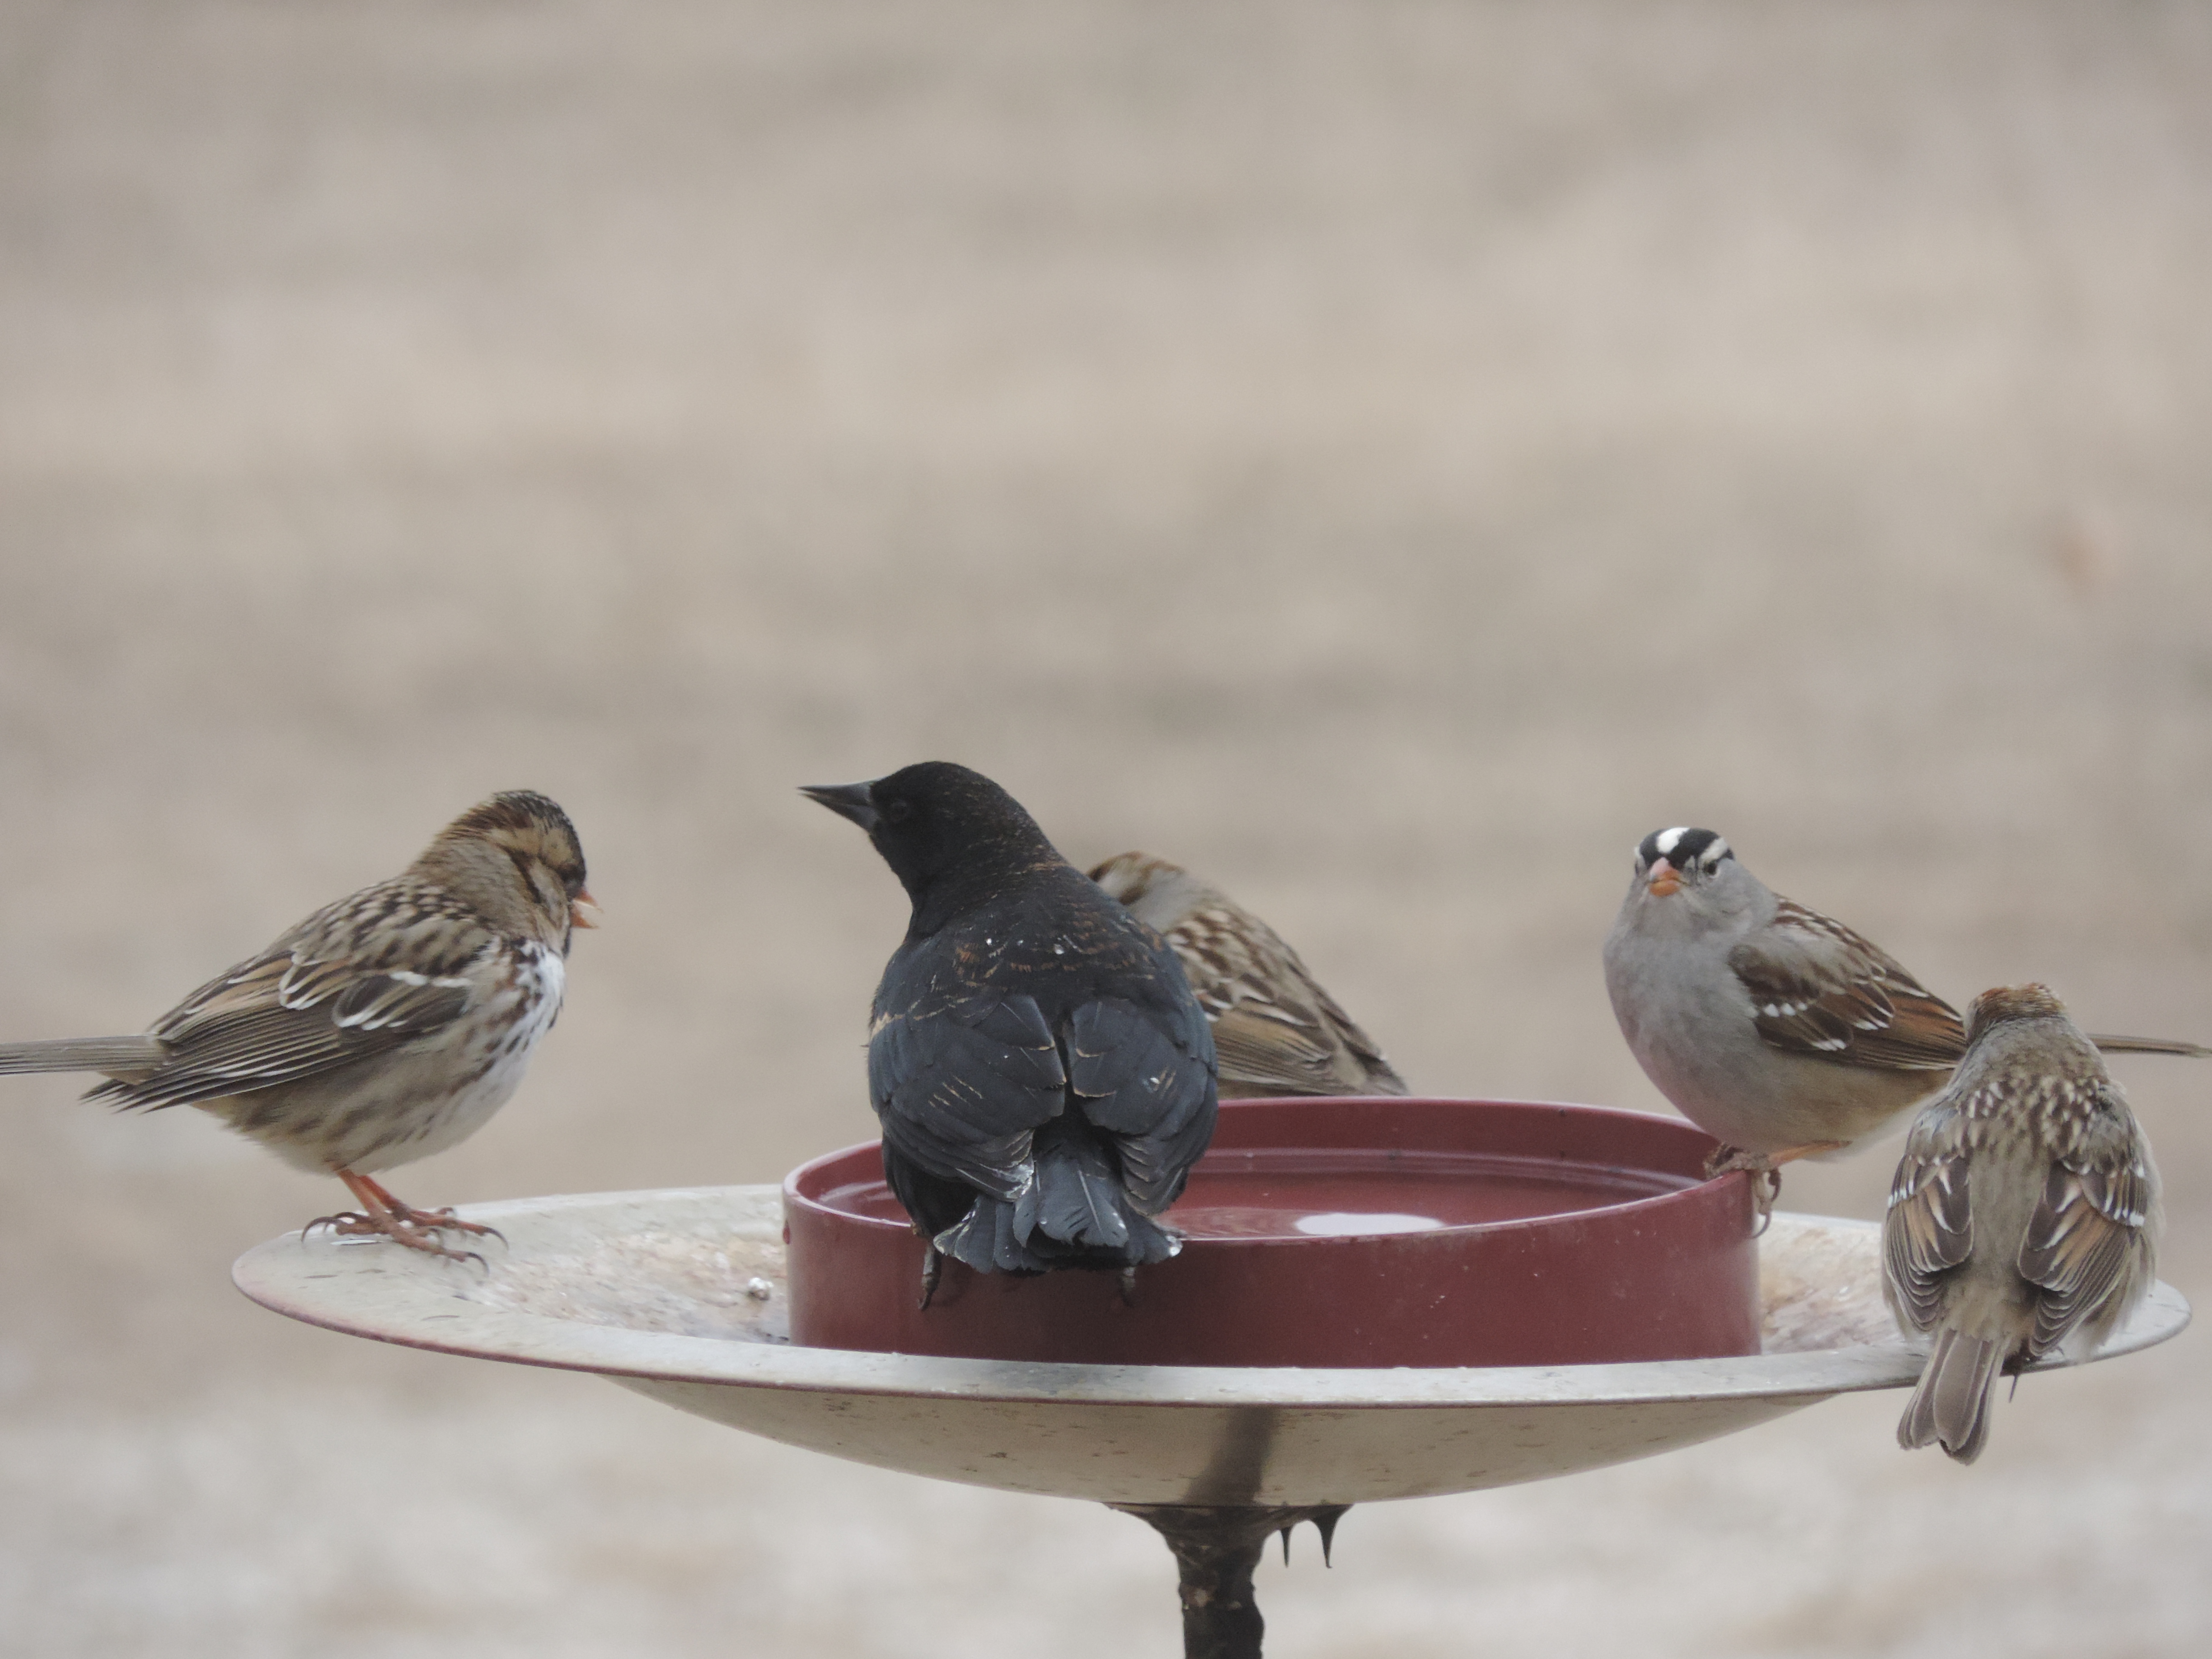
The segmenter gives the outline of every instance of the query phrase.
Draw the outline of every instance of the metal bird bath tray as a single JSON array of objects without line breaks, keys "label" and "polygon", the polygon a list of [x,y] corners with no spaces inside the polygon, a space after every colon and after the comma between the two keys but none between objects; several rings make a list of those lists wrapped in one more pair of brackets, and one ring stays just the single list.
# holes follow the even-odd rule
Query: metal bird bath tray
[{"label": "metal bird bath tray", "polygon": [[[1675,1121],[1606,1109],[1506,1102],[1362,1100],[1224,1103],[1218,1134],[1170,1218],[1189,1239],[1180,1257],[1139,1273],[1133,1304],[1108,1274],[1069,1273],[1018,1281],[948,1268],[937,1305],[916,1310],[921,1245],[888,1204],[871,1146],[813,1161],[784,1184],[539,1198],[467,1207],[508,1237],[484,1273],[381,1245],[289,1235],[248,1251],[233,1270],[240,1290],[276,1312],[354,1334],[461,1355],[595,1372],[687,1412],[798,1446],[911,1474],[1125,1507],[1165,1534],[1182,1569],[1187,1652],[1229,1659],[1261,1650],[1250,1573],[1268,1536],[1305,1518],[1328,1528],[1350,1504],[1508,1486],[1645,1456],[1753,1426],[1844,1392],[1909,1385],[1920,1368],[1884,1309],[1874,1224],[1779,1213],[1755,1242],[1747,1176],[1699,1177],[1707,1138]],[[2187,1303],[2161,1284],[2098,1357],[2151,1346],[2186,1325]]]}]

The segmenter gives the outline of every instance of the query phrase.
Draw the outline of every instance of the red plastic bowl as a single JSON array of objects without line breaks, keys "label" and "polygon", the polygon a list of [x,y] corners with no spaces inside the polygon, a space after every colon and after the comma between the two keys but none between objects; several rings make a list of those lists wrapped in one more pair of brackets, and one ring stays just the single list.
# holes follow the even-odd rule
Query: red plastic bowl
[{"label": "red plastic bowl", "polygon": [[1511,1365],[1738,1356],[1759,1352],[1757,1261],[1748,1177],[1702,1178],[1711,1138],[1680,1121],[1613,1109],[1521,1102],[1349,1097],[1224,1101],[1214,1140],[1168,1218],[1188,1239],[1177,1258],[1138,1273],[1135,1306],[1123,1305],[1115,1274],[1070,1270],[1035,1277],[978,1273],[949,1261],[930,1309],[916,1308],[923,1246],[883,1181],[879,1146],[858,1146],[802,1164],[784,1182],[793,1341],[815,1346],[1025,1361],[1194,1365],[1342,1367]]}]

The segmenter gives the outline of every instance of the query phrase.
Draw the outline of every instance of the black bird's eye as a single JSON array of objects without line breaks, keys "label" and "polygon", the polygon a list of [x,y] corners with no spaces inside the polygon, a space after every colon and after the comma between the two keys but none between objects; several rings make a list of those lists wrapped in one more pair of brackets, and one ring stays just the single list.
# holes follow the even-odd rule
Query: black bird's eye
[{"label": "black bird's eye", "polygon": [[886,804],[884,809],[884,815],[891,823],[902,822],[912,815],[913,808],[909,801],[902,798],[894,798]]}]

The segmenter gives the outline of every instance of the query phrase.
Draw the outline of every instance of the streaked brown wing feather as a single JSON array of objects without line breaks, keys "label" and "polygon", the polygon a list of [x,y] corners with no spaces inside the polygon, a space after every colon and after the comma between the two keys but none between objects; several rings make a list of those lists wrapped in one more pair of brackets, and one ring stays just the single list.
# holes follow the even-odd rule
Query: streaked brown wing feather
[{"label": "streaked brown wing feather", "polygon": [[1966,1049],[1963,1025],[1955,1010],[1922,986],[1895,960],[1844,925],[1784,899],[1771,927],[1755,940],[1745,940],[1730,953],[1729,963],[1753,1002],[1757,1029],[1764,1041],[1778,1048],[1841,1064],[1895,1070],[1945,1070],[1955,1066]]},{"label": "streaked brown wing feather", "polygon": [[[138,1080],[105,1084],[88,1095],[128,1107],[157,1108],[284,1085],[352,1063],[434,1030],[460,1015],[474,994],[471,975],[495,936],[441,894],[403,880],[360,893],[311,917],[270,948],[195,991],[156,1024],[153,1032],[168,1048],[168,1058]],[[364,957],[357,946],[371,919],[384,918],[372,956]]]},{"label": "streaked brown wing feather", "polygon": [[1200,908],[1175,924],[1166,933],[1213,1024],[1223,1091],[1246,1094],[1405,1093],[1406,1087],[1376,1045],[1314,980],[1294,951],[1257,919],[1224,906]]},{"label": "streaked brown wing feather", "polygon": [[1936,1107],[1925,1113],[1913,1128],[1892,1184],[1883,1235],[1886,1274],[1899,1310],[1917,1330],[1932,1329],[1942,1315],[1942,1289],[1950,1273],[1967,1260],[1972,1246],[1972,1224],[1967,1183],[1967,1167],[1959,1139],[1960,1115],[1954,1108]]},{"label": "streaked brown wing feather", "polygon": [[1335,1092],[1337,1054],[1334,1048],[1316,1040],[1312,1028],[1291,1024],[1249,1002],[1232,1006],[1213,1022],[1213,1034],[1223,1090],[1253,1094],[1306,1094]]},{"label": "streaked brown wing feather", "polygon": [[2036,1356],[2050,1351],[2122,1288],[2148,1217],[2151,1176],[2125,1116],[2100,1112],[2077,1146],[2054,1162],[2021,1248],[2018,1266],[2023,1277],[2041,1288],[2030,1346]]}]

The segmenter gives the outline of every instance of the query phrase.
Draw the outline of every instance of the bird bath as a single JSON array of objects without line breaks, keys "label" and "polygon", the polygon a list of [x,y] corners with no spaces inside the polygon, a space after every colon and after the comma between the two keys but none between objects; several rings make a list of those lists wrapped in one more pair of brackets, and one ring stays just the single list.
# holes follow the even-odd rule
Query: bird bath
[{"label": "bird bath", "polygon": [[884,1181],[879,1148],[872,1143],[817,1158],[793,1172],[784,1188],[793,1340],[813,1346],[1006,1360],[1189,1366],[1455,1367],[1724,1357],[1759,1352],[1757,1256],[1748,1182],[1704,1178],[1711,1139],[1681,1121],[1644,1113],[1530,1103],[1365,1097],[1223,1102],[1213,1139],[1169,1217],[1187,1240],[1178,1257],[1144,1270],[1126,1299],[1112,1274],[982,1275],[949,1261],[928,1309],[918,1306],[922,1246]]},{"label": "bird bath", "polygon": [[[1759,1352],[1712,1357],[1477,1366],[1148,1364],[975,1358],[803,1346],[792,1342],[783,1193],[769,1185],[547,1197],[467,1206],[463,1213],[507,1235],[483,1272],[372,1242],[288,1235],[247,1251],[233,1270],[242,1291],[276,1312],[352,1334],[463,1356],[589,1371],[694,1414],[807,1449],[908,1473],[1021,1492],[1091,1499],[1136,1512],[1165,1535],[1182,1568],[1187,1653],[1230,1659],[1261,1650],[1250,1573],[1269,1534],[1310,1518],[1328,1532],[1350,1504],[1482,1489],[1577,1472],[1710,1440],[1848,1392],[1910,1384],[1921,1362],[1899,1340],[1881,1298],[1878,1228],[1867,1223],[1777,1213],[1758,1246]],[[2160,1284],[2099,1357],[2120,1355],[2172,1337],[2189,1319],[2185,1299]],[[1710,1184],[1750,1221],[1743,1176]],[[1310,1300],[1313,1325],[1347,1322],[1325,1300]],[[1139,1275],[1137,1315],[1151,1293]]]}]

